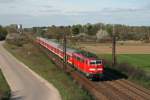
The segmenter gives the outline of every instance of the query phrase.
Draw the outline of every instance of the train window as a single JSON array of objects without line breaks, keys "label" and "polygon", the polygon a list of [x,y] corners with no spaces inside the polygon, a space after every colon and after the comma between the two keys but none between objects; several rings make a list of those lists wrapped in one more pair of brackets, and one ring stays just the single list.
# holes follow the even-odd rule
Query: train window
[{"label": "train window", "polygon": [[86,62],[85,60],[85,64],[88,64],[87,60]]},{"label": "train window", "polygon": [[93,65],[94,64],[101,64],[103,62],[100,60],[93,60],[89,63]]},{"label": "train window", "polygon": [[75,59],[81,62],[84,62],[84,59],[80,58],[81,57],[74,56]]},{"label": "train window", "polygon": [[84,63],[84,59],[82,59],[83,64]]},{"label": "train window", "polygon": [[80,62],[83,62],[83,60],[84,59],[80,58]]},{"label": "train window", "polygon": [[76,60],[78,60],[78,57],[76,57]]},{"label": "train window", "polygon": [[102,62],[102,60],[96,60],[96,64],[101,64]]},{"label": "train window", "polygon": [[77,59],[78,60],[80,61],[80,58],[78,56]]},{"label": "train window", "polygon": [[83,62],[84,62],[84,59],[80,58],[80,61]]},{"label": "train window", "polygon": [[90,64],[92,64],[92,65],[97,63],[95,61],[91,61]]}]

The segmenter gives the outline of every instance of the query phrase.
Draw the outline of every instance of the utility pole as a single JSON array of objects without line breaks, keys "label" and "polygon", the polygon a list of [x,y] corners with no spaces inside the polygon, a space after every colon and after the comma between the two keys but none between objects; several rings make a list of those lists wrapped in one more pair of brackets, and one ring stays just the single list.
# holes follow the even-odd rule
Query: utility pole
[{"label": "utility pole", "polygon": [[150,29],[148,27],[147,31],[148,37],[148,41],[150,41]]},{"label": "utility pole", "polygon": [[113,25],[112,38],[112,66],[116,66],[116,38],[115,29],[115,25]]},{"label": "utility pole", "polygon": [[64,66],[63,66],[66,71],[67,63],[67,59],[66,50],[67,46],[66,48],[67,44],[67,41],[66,34],[65,32],[63,35],[63,49],[64,57],[63,62],[64,60]]}]

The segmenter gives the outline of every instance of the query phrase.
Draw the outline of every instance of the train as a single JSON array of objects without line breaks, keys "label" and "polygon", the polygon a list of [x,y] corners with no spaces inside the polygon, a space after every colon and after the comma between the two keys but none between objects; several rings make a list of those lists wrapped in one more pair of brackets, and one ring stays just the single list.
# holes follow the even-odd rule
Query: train
[{"label": "train", "polygon": [[[104,71],[104,67],[103,60],[98,58],[97,56],[89,52],[83,50],[79,50],[70,48],[66,48],[66,60],[68,64],[70,64],[76,69],[90,79],[101,79],[103,76]],[[36,38],[36,43],[37,43],[48,50],[49,51],[56,55],[62,59],[64,59],[65,55],[63,50],[63,46],[59,43],[51,39],[50,39],[39,37]]]}]

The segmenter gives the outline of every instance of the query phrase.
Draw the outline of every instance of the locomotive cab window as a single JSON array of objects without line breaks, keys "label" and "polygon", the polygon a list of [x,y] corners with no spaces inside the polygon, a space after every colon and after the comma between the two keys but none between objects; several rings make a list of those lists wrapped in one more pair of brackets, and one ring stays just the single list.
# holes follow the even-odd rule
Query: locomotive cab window
[{"label": "locomotive cab window", "polygon": [[100,60],[94,60],[90,61],[90,64],[93,65],[97,65],[102,64],[102,61]]},{"label": "locomotive cab window", "polygon": [[96,60],[96,64],[102,64],[102,60]]},{"label": "locomotive cab window", "polygon": [[95,61],[91,61],[90,64],[92,65],[97,63]]}]

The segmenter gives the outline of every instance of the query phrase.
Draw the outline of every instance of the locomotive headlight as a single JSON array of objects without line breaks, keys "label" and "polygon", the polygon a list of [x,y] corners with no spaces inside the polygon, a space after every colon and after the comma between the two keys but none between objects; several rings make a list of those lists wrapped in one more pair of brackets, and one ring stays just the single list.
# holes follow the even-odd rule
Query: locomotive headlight
[{"label": "locomotive headlight", "polygon": [[100,68],[91,68],[88,70],[93,71],[97,71],[95,70],[99,71],[102,71],[104,69]]},{"label": "locomotive headlight", "polygon": [[102,68],[98,68],[97,70],[102,71],[103,69]]},{"label": "locomotive headlight", "polygon": [[95,69],[97,68],[91,68],[88,70],[93,71],[97,70]]}]

